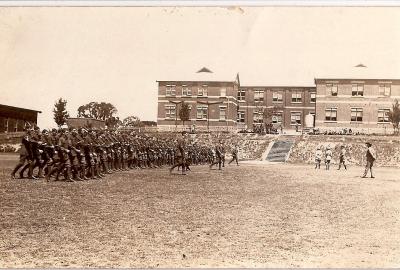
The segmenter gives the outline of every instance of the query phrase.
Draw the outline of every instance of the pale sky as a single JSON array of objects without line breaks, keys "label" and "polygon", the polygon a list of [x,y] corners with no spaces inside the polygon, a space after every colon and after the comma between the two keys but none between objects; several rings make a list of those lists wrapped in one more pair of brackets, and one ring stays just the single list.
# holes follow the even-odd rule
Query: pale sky
[{"label": "pale sky", "polygon": [[[144,120],[156,120],[157,110],[157,80],[172,80],[190,76],[204,66],[221,75],[222,79],[233,78],[239,72],[242,85],[313,85],[315,77],[347,77],[368,76],[376,78],[400,78],[400,9],[391,7],[383,8],[361,7],[244,7],[240,8],[198,7],[146,7],[92,7],[37,7],[27,8],[9,7],[0,9],[0,104],[36,109],[43,112],[39,117],[39,125],[43,128],[55,126],[52,111],[54,103],[60,96],[68,101],[67,108],[73,117],[78,107],[91,101],[110,102],[116,106],[120,119],[133,114]],[[353,68],[361,62],[368,68]]]}]

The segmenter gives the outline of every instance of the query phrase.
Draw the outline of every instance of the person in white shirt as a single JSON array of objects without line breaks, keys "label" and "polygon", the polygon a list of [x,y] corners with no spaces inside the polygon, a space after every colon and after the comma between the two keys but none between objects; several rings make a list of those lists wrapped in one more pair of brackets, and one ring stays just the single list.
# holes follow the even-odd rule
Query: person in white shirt
[{"label": "person in white shirt", "polygon": [[330,163],[332,159],[332,152],[330,146],[328,146],[325,152],[325,160],[326,170],[329,170],[330,168]]},{"label": "person in white shirt", "polygon": [[323,152],[322,154],[321,148],[322,147],[318,146],[315,154],[315,169],[318,169],[316,168],[320,169],[320,166],[322,158]]}]

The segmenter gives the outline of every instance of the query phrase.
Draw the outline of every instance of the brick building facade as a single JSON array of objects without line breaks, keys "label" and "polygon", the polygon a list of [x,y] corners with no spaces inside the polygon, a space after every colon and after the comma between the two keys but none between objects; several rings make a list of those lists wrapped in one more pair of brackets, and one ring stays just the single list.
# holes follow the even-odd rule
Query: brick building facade
[{"label": "brick building facade", "polygon": [[267,121],[278,128],[281,126],[285,129],[295,129],[297,124],[298,128],[306,128],[306,116],[310,114],[315,116],[316,92],[315,87],[300,87],[278,86],[241,86],[238,92],[238,122],[239,128],[253,129],[258,125],[263,124],[263,114],[264,110],[270,110],[270,119],[265,119],[264,122]]},{"label": "brick building facade", "polygon": [[386,79],[328,79],[316,78],[315,81],[317,92],[316,115],[316,127],[321,130],[336,131],[345,129],[351,129],[355,132],[370,133],[388,133],[392,131],[392,125],[389,120],[388,113],[396,99],[400,99],[400,80]]},{"label": "brick building facade", "polygon": [[42,113],[39,111],[33,110],[4,105],[0,105],[0,133],[22,132],[26,128],[37,124],[37,119],[38,113]]},{"label": "brick building facade", "polygon": [[[296,87],[240,86],[239,74],[234,80],[218,80],[209,69],[204,68],[192,76],[193,80],[158,81],[158,111],[157,122],[159,130],[180,130],[194,127],[198,130],[223,131],[235,131],[245,129],[254,130],[257,126],[261,126],[266,120],[263,116],[263,111],[270,108],[277,112],[271,116],[270,122],[276,127],[281,126],[285,129],[295,129],[296,125],[300,128],[304,128],[306,115],[315,113],[315,87]],[[183,126],[179,116],[181,102],[188,103],[191,109],[190,114],[190,120]],[[203,76],[201,80],[197,79],[199,75]]]},{"label": "brick building facade", "polygon": [[[157,125],[159,130],[188,130],[192,128],[199,130],[222,131],[232,131],[236,130],[237,107],[237,94],[240,84],[238,75],[231,80],[215,80],[211,71],[204,68],[197,73],[204,73],[200,74],[203,79],[189,80],[158,81],[158,108]],[[189,121],[185,121],[185,127],[179,117],[179,112],[182,102],[188,103],[190,110],[190,114]]]}]

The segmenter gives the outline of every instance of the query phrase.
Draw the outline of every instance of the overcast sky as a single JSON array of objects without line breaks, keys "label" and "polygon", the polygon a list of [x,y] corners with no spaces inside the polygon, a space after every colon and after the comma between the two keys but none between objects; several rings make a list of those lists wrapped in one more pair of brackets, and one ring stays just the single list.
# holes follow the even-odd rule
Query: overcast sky
[{"label": "overcast sky", "polygon": [[[242,85],[313,85],[314,77],[357,76],[357,72],[367,73],[374,78],[400,78],[400,8],[298,7],[191,8],[134,7],[96,8],[41,7],[25,8],[9,7],[0,9],[0,103],[40,110],[39,125],[44,128],[54,126],[52,111],[54,103],[59,97],[66,99],[71,116],[76,116],[77,107],[91,101],[106,101],[116,105],[120,119],[130,115],[137,115],[143,120],[156,120],[157,104],[157,80],[178,79],[183,74],[193,74],[203,66],[207,67],[223,78],[234,77],[239,72]],[[361,62],[368,68],[353,68]]]}]

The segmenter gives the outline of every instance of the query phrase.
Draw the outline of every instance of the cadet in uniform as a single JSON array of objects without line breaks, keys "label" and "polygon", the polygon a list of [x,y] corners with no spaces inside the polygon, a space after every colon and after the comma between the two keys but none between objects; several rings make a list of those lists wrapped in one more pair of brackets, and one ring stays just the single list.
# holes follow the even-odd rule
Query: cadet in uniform
[{"label": "cadet in uniform", "polygon": [[239,146],[235,145],[232,150],[232,160],[227,164],[231,164],[234,161],[236,161],[236,165],[239,166],[238,161],[238,147]]}]

